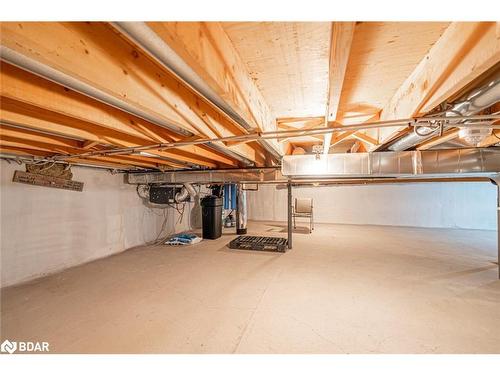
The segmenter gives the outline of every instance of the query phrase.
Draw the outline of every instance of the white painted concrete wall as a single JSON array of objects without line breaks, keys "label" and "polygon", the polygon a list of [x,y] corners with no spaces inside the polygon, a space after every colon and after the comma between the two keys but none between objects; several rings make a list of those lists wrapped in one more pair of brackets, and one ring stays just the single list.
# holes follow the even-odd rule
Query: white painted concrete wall
[{"label": "white painted concrete wall", "polygon": [[[293,188],[294,197],[313,197],[315,222],[322,223],[365,224],[403,226],[450,228],[462,228],[496,230],[496,187],[490,183],[421,183],[389,185],[339,186],[304,188]],[[287,190],[278,190],[272,185],[262,185],[257,192],[247,192],[249,219],[271,221],[286,221]]]},{"label": "white painted concrete wall", "polygon": [[[1,160],[0,169],[0,247],[0,274],[1,286],[11,285],[125,250],[153,240],[157,237],[166,213],[167,219],[163,234],[169,234],[200,226],[199,207],[192,209],[192,204],[187,206],[181,223],[176,224],[179,216],[173,208],[166,210],[148,207],[137,197],[135,186],[124,184],[122,175],[112,175],[106,171],[73,167],[74,179],[85,183],[83,193],[12,183],[13,170],[25,168]],[[316,222],[358,224],[369,224],[451,228],[496,229],[496,188],[490,183],[424,183],[420,184],[322,187],[294,189],[294,196],[314,198]],[[286,190],[276,190],[274,186],[260,186],[259,192],[248,192],[248,219],[282,221],[286,220]]]},{"label": "white painted concrete wall", "polygon": [[107,256],[156,239],[166,214],[167,218],[164,234],[178,232],[188,228],[191,220],[190,210],[191,204],[186,207],[182,222],[176,225],[179,216],[174,209],[147,208],[136,193],[135,186],[124,184],[123,175],[111,175],[108,171],[85,168],[73,167],[74,180],[84,182],[84,192],[77,192],[13,183],[12,179],[15,169],[24,170],[24,166],[0,161],[1,176],[0,180],[1,210],[0,222],[1,248],[0,258],[1,286],[11,285],[99,258]]}]

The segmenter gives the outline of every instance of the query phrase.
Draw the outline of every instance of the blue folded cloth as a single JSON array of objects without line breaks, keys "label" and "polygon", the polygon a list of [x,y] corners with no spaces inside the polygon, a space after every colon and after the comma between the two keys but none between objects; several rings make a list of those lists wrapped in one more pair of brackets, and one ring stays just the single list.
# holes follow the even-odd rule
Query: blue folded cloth
[{"label": "blue folded cloth", "polygon": [[197,243],[201,241],[201,238],[195,235],[196,234],[186,233],[181,233],[171,238],[167,241],[164,243],[167,245],[187,245]]}]

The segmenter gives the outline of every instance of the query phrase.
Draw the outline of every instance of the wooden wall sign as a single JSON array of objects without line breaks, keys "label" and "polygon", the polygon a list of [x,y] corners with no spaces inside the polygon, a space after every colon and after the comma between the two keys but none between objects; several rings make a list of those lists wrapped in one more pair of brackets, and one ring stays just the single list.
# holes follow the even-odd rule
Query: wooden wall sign
[{"label": "wooden wall sign", "polygon": [[23,183],[32,185],[48,187],[56,188],[75,191],[83,191],[83,187],[84,183],[56,177],[48,176],[16,170],[13,177],[13,182]]}]

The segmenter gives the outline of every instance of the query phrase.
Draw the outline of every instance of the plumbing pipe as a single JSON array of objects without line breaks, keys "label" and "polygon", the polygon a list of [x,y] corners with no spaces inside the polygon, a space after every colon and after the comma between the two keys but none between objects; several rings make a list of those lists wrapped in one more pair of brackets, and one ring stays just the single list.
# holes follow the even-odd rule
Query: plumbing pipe
[{"label": "plumbing pipe", "polygon": [[196,196],[196,192],[193,186],[189,183],[184,183],[182,188],[180,192],[176,194],[174,198],[176,203],[180,203],[185,201],[189,198],[187,197],[191,197],[195,198]]},{"label": "plumbing pipe", "polygon": [[[321,128],[303,129],[265,132],[209,139],[200,139],[188,141],[182,141],[141,146],[120,148],[108,150],[89,151],[81,154],[63,155],[55,155],[52,160],[62,160],[70,158],[81,158],[97,156],[114,155],[129,155],[139,153],[143,151],[157,149],[157,150],[181,147],[189,145],[209,144],[215,147],[214,142],[233,141],[251,141],[261,139],[273,139],[286,137],[290,138],[316,134],[323,134],[353,130],[364,130],[398,126],[402,125],[417,126],[425,126],[421,124],[428,123],[429,125],[434,121],[448,121],[471,120],[492,121],[500,119],[500,115],[494,115],[460,116],[450,117],[420,118],[391,121],[368,123],[331,128],[319,127]],[[458,123],[453,126],[461,128],[480,128],[485,127],[495,129],[500,129],[500,125],[492,125],[489,123]]]},{"label": "plumbing pipe", "polygon": [[243,188],[242,184],[238,184],[236,190],[237,207],[236,216],[236,230],[238,235],[243,235],[247,233],[247,205],[246,192]]},{"label": "plumbing pipe", "polygon": [[163,119],[130,105],[126,102],[111,95],[71,76],[19,53],[3,45],[0,48],[1,59],[9,63],[29,72],[58,84],[69,88],[84,95],[143,119],[170,130],[180,135],[189,137],[193,135],[190,131],[173,124],[167,122]]},{"label": "plumbing pipe", "polygon": [[[195,134],[183,128],[169,122],[160,117],[140,109],[118,98],[90,85],[67,74],[53,68],[45,64],[41,63],[5,46],[0,45],[0,55],[2,60],[17,67],[60,85],[67,87],[79,93],[133,115],[139,117],[156,125],[167,129],[179,135],[186,137],[190,137]],[[234,159],[247,166],[254,163],[248,159],[243,157],[219,144],[210,143],[209,147]]]},{"label": "plumbing pipe", "polygon": [[[409,134],[398,140],[387,148],[391,151],[403,151],[415,146],[420,143],[434,136],[440,131],[444,131],[452,127],[457,127],[461,120],[452,118],[458,115],[463,116],[468,116],[473,115],[491,106],[500,101],[500,78],[497,78],[469,94],[465,100],[458,102],[450,109],[445,112],[444,118],[449,120],[448,124],[439,129],[432,127],[422,127],[413,133]],[[460,132],[472,132],[464,127]],[[441,118],[434,118],[436,122],[442,121]],[[427,119],[433,120],[432,116]]]},{"label": "plumbing pipe", "polygon": [[[112,25],[134,43],[139,46],[154,59],[188,85],[208,102],[226,114],[230,120],[250,132],[255,129],[250,125],[222,99],[173,49],[166,43],[144,22],[113,22]],[[277,161],[281,156],[279,152],[266,141],[259,142]]]},{"label": "plumbing pipe", "polygon": [[287,237],[287,241],[288,249],[292,249],[292,235],[293,231],[292,226],[292,213],[293,209],[292,206],[292,186],[291,181],[288,181],[287,186]]}]

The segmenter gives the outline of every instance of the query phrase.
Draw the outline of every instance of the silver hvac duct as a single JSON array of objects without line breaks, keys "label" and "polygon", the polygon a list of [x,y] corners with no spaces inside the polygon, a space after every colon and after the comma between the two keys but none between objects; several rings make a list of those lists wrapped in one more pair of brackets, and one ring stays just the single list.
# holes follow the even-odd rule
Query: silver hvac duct
[{"label": "silver hvac duct", "polygon": [[176,203],[180,203],[186,201],[188,198],[190,196],[194,198],[196,197],[196,192],[193,186],[189,183],[184,183],[182,188],[180,192],[176,194],[174,199]]},{"label": "silver hvac duct", "polygon": [[265,168],[231,169],[207,170],[189,170],[173,172],[162,172],[138,173],[128,174],[127,181],[130,184],[150,184],[154,183],[179,184],[186,182],[200,184],[226,184],[244,182],[261,182],[278,180],[282,178],[279,167],[267,167]]},{"label": "silver hvac duct", "polygon": [[390,152],[333,154],[323,155],[319,159],[314,155],[288,155],[283,157],[281,171],[283,176],[290,178],[294,180],[304,178],[325,178],[330,177],[334,178],[377,177],[400,177],[456,175],[486,173],[500,173],[500,150],[492,148],[462,148],[458,149]]},{"label": "silver hvac duct", "polygon": [[[500,101],[500,76],[496,78],[486,85],[474,91],[463,101],[454,104],[452,108],[446,111],[444,115],[447,117],[460,116],[468,116],[476,114],[482,110],[491,106]],[[418,127],[418,134],[415,132],[411,133],[400,139],[388,147],[388,150],[393,151],[403,151],[413,147],[422,142],[436,135],[440,131],[429,127]],[[453,122],[450,122],[443,130],[453,127]],[[465,132],[474,132],[474,130],[464,129]]]},{"label": "silver hvac duct", "polygon": [[170,130],[180,135],[191,137],[192,133],[174,124],[169,123],[162,119],[149,113],[132,106],[126,102],[71,76],[19,53],[5,46],[1,45],[0,50],[1,59],[19,68],[68,88],[106,104],[131,114]]},{"label": "silver hvac duct", "polygon": [[[113,26],[139,46],[158,62],[176,75],[206,99],[220,109],[241,126],[252,133],[254,129],[227,104],[182,58],[166,43],[144,22],[113,22]],[[282,157],[277,150],[266,140],[260,140],[259,143],[278,160]]]},{"label": "silver hvac duct", "polygon": [[243,188],[242,184],[237,184],[237,200],[236,223],[236,229],[238,235],[242,235],[247,233],[247,201],[246,192]]},{"label": "silver hvac duct", "polygon": [[185,182],[202,184],[247,183],[286,183],[290,178],[294,181],[306,179],[314,180],[331,179],[376,178],[440,178],[452,176],[465,177],[489,176],[500,172],[500,148],[461,148],[457,149],[414,151],[334,154],[323,155],[319,158],[314,155],[288,155],[283,157],[281,169],[275,167],[244,169],[230,169],[195,171],[191,170],[185,171],[161,172],[129,173],[127,178],[129,184],[148,184],[155,183],[180,184]]},{"label": "silver hvac duct", "polygon": [[[60,85],[64,86],[91,98],[148,121],[156,125],[167,129],[179,135],[189,137],[195,134],[181,127],[166,121],[160,117],[140,109],[84,82],[62,72],[19,53],[5,46],[0,45],[0,55],[2,60],[19,68],[29,72]],[[254,165],[252,161],[217,143],[209,143],[207,146],[238,161],[247,166]]]}]

